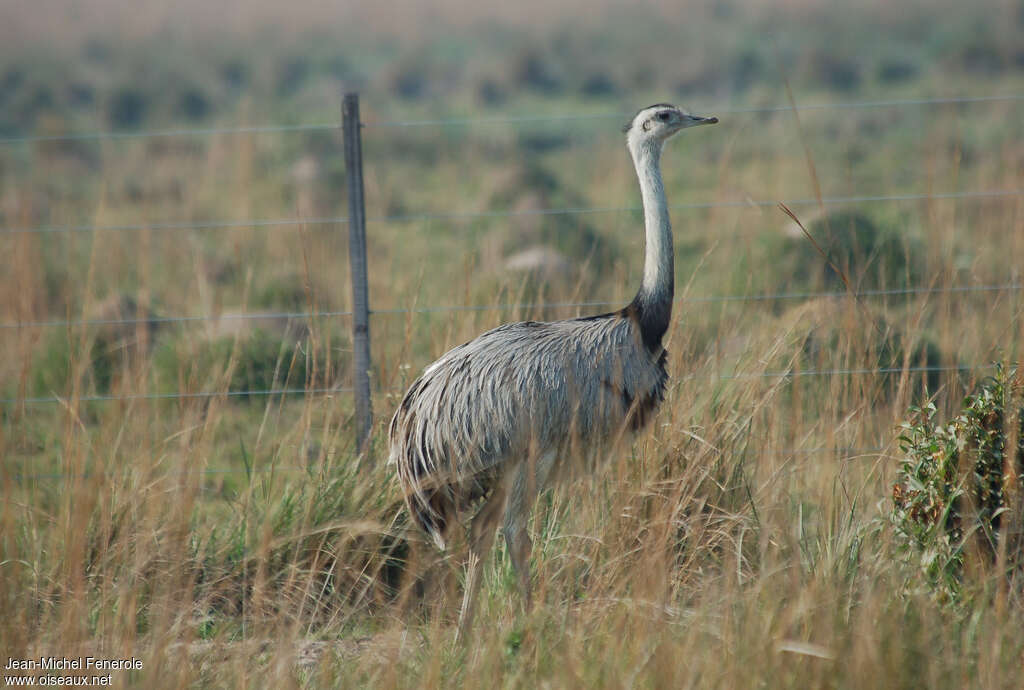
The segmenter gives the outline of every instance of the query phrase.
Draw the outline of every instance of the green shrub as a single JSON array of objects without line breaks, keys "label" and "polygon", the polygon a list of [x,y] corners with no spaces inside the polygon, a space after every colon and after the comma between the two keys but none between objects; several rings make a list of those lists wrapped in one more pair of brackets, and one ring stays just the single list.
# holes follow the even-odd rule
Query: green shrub
[{"label": "green shrub", "polygon": [[[803,370],[826,369],[877,369],[878,393],[885,397],[895,394],[904,375],[911,390],[935,392],[952,375],[943,368],[958,363],[955,356],[943,350],[928,332],[911,332],[902,324],[865,304],[858,305],[844,299],[822,298],[791,308],[782,315],[774,333],[792,333],[791,346],[780,350],[781,360],[772,363],[773,368],[796,366]],[[794,348],[799,352],[799,359],[793,359]]]},{"label": "green shrub", "polygon": [[114,294],[94,305],[89,312],[89,319],[97,322],[83,340],[80,333],[56,328],[47,333],[33,353],[31,374],[32,388],[28,396],[69,395],[73,387],[73,377],[81,374],[81,392],[87,394],[108,394],[119,377],[128,372],[149,352],[160,326],[157,322],[144,320],[157,315],[148,303],[139,301],[129,294]]},{"label": "green shrub", "polygon": [[58,395],[65,395],[71,386],[71,345],[67,332],[55,330],[42,340],[39,347],[33,350],[31,375],[32,385],[27,397]]},{"label": "green shrub", "polygon": [[580,94],[588,98],[610,98],[619,94],[620,89],[614,78],[610,74],[603,72],[595,72],[584,78],[580,88]]},{"label": "green shrub", "polygon": [[911,80],[919,74],[920,70],[916,63],[903,57],[891,57],[882,60],[877,67],[877,76],[879,80],[884,83],[903,83]]},{"label": "green shrub", "polygon": [[194,86],[189,86],[184,89],[179,96],[176,110],[181,116],[190,121],[200,121],[207,117],[210,113],[212,109],[212,105],[208,97],[201,88]]},{"label": "green shrub", "polygon": [[239,90],[248,85],[250,77],[249,69],[246,63],[239,59],[229,59],[221,66],[220,73],[221,80],[228,89],[235,90]]},{"label": "green shrub", "polygon": [[822,52],[812,59],[811,68],[815,81],[833,90],[848,92],[856,90],[860,85],[862,80],[861,73],[861,65],[856,60],[837,56],[831,53]]},{"label": "green shrub", "polygon": [[513,69],[514,79],[520,88],[544,94],[551,94],[559,92],[562,87],[562,83],[550,61],[543,54],[533,51],[528,51],[519,56]]},{"label": "green shrub", "polygon": [[[592,271],[599,273],[609,270],[621,256],[621,249],[613,237],[604,235],[582,218],[569,214],[539,215],[526,214],[502,225],[502,256],[519,251],[532,245],[551,246],[575,262],[587,262]],[[490,197],[489,204],[492,208],[519,210],[585,206],[588,202],[574,189],[540,163],[528,159],[504,177],[501,184]],[[531,147],[560,146],[556,138],[545,140],[542,135],[530,140],[531,134],[520,134],[520,143]]]},{"label": "green shrub", "polygon": [[[347,606],[375,607],[396,598],[411,547],[405,537],[404,512],[390,482],[367,481],[359,463],[344,461],[326,471],[322,467],[297,477],[275,479],[267,473],[248,477],[249,487],[230,499],[235,520],[215,525],[205,542],[196,538],[189,544],[199,600],[207,603],[199,633],[227,621],[252,605],[257,592],[251,582],[260,564],[267,575],[263,612],[277,616],[276,607],[305,599],[306,614],[318,623],[330,620]],[[262,525],[273,535],[269,548],[263,543]],[[396,516],[391,524],[377,522],[372,515]]]},{"label": "green shrub", "polygon": [[816,247],[798,232],[794,232],[770,252],[779,254],[773,260],[782,275],[791,275],[794,287],[802,285],[812,289],[843,290],[845,286],[836,268],[845,274],[855,290],[883,289],[916,284],[920,280],[923,269],[919,258],[922,254],[918,242],[895,227],[879,223],[864,213],[854,210],[835,210],[810,222],[807,229],[829,260],[823,258]]},{"label": "green shrub", "polygon": [[311,65],[309,59],[300,56],[285,59],[277,65],[275,81],[275,90],[278,96],[284,98],[292,96],[304,86],[311,74]]},{"label": "green shrub", "polygon": [[966,565],[974,559],[982,569],[999,564],[1000,540],[1004,539],[1010,575],[1024,564],[1020,534],[1021,509],[1019,499],[1024,483],[1024,375],[998,366],[995,376],[985,379],[975,392],[965,398],[961,413],[946,425],[935,423],[936,408],[933,403],[912,408],[899,439],[904,458],[893,491],[892,518],[898,541],[907,556],[916,559],[928,583],[941,599],[954,599],[961,593]]},{"label": "green shrub", "polygon": [[130,129],[141,125],[147,112],[149,104],[147,96],[140,90],[134,87],[126,86],[116,90],[111,97],[107,109],[107,117],[109,125],[116,129]]},{"label": "green shrub", "polygon": [[[308,355],[308,336],[285,334],[258,329],[239,337],[236,352],[234,336],[226,336],[192,345],[164,343],[154,352],[153,367],[161,390],[178,389],[182,384],[180,374],[185,373],[184,380],[193,381],[196,388],[205,390],[221,385],[231,392],[272,390],[279,388],[301,388],[306,385],[311,366]],[[235,352],[235,365],[225,386],[222,377]],[[233,400],[249,399],[249,395],[232,395]]]},{"label": "green shrub", "polygon": [[[245,339],[239,344],[238,361],[231,378],[230,390],[268,390],[282,386],[286,377],[290,386],[301,387],[305,385],[307,373],[307,362],[305,342],[284,340],[279,336],[258,329],[251,337]],[[229,357],[233,344],[230,339],[221,340],[213,350]]]},{"label": "green shrub", "polygon": [[254,291],[251,300],[251,306],[262,309],[280,309],[292,311],[301,311],[308,308],[309,301],[305,279],[302,275],[292,272],[285,271],[266,277]]}]

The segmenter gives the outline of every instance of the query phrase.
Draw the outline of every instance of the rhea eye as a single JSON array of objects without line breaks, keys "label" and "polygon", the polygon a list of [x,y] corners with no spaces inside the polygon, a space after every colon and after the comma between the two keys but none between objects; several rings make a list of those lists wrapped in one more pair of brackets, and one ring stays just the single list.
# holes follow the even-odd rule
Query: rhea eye
[{"label": "rhea eye", "polygon": [[670,117],[670,113],[667,111],[663,111],[657,114],[657,119],[660,121],[665,122],[669,121]]}]

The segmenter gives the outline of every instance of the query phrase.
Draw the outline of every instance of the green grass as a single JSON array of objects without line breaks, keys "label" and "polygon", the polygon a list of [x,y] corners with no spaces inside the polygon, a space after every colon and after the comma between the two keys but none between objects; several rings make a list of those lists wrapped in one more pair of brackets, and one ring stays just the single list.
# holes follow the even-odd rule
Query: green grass
[{"label": "green grass", "polygon": [[[957,575],[958,605],[937,595],[891,519],[893,485],[911,454],[898,441],[910,406],[934,404],[936,419],[952,419],[987,370],[947,369],[1021,360],[1021,291],[950,292],[949,287],[1012,283],[1024,258],[1019,197],[792,206],[821,247],[856,289],[936,288],[911,295],[701,301],[704,297],[843,291],[844,283],[783,213],[762,201],[863,196],[1021,189],[1020,102],[804,110],[798,125],[791,112],[715,112],[715,108],[786,105],[786,81],[799,104],[1020,93],[1019,8],[829,3],[585,8],[537,3],[507,13],[451,2],[431,15],[254,4],[214,19],[197,3],[127,11],[120,0],[96,0],[96,20],[54,22],[49,13],[25,9],[0,28],[0,136],[96,130],[338,121],[338,82],[360,90],[365,121],[604,114],[581,120],[363,129],[368,229],[375,425],[367,458],[354,458],[350,394],[227,396],[248,389],[344,389],[350,385],[348,318],[309,314],[350,308],[347,229],[341,225],[2,234],[0,243],[0,316],[4,323],[190,315],[209,319],[156,325],[86,324],[0,328],[0,462],[0,646],[10,657],[93,654],[142,658],[143,670],[113,675],[114,683],[134,687],[1017,687],[1024,651],[1020,578],[970,566]],[[641,278],[642,226],[638,212],[423,218],[427,214],[639,205],[617,115],[665,99],[720,117],[721,124],[683,135],[664,152],[664,170],[676,234],[679,297],[667,343],[672,384],[652,427],[614,452],[598,477],[541,496],[533,516],[535,608],[524,613],[503,545],[488,563],[471,645],[453,644],[462,583],[457,553],[440,555],[408,523],[387,455],[386,424],[404,388],[442,351],[504,321],[596,313],[604,308],[538,307],[537,303],[626,302]],[[341,216],[347,214],[340,135],[321,132],[5,144],[0,151],[0,226],[10,228]],[[536,244],[557,249],[570,266],[557,280],[505,270],[506,257]],[[242,311],[289,312],[292,319],[233,320]]]}]

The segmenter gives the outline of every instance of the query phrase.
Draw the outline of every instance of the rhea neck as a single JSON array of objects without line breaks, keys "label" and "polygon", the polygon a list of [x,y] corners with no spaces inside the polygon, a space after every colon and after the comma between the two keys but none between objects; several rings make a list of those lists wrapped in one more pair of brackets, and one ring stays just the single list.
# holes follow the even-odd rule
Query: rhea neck
[{"label": "rhea neck", "polygon": [[643,282],[633,301],[627,309],[632,312],[640,327],[641,335],[646,346],[652,352],[660,350],[662,339],[669,326],[674,292],[674,261],[673,240],[665,193],[660,170],[660,159],[663,142],[654,140],[634,140],[629,142],[629,147],[637,173],[642,197],[645,227],[645,252]]}]

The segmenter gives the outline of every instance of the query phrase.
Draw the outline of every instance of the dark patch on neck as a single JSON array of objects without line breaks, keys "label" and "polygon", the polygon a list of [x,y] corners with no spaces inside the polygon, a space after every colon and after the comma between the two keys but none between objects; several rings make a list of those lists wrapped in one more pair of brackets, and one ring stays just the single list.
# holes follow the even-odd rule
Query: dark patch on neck
[{"label": "dark patch on neck", "polygon": [[607,381],[603,381],[604,386],[618,396],[622,402],[628,428],[635,432],[646,426],[663,400],[668,378],[666,367],[667,354],[666,350],[662,350],[657,362],[657,376],[654,385],[647,389],[636,390],[634,394]]},{"label": "dark patch on neck", "polygon": [[643,342],[649,352],[655,353],[662,349],[662,340],[670,324],[672,305],[672,295],[670,290],[667,294],[650,294],[641,289],[634,298],[632,302],[623,309],[621,313],[637,325]]}]

